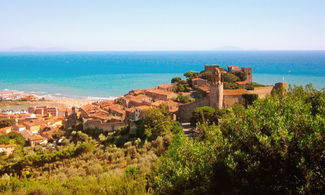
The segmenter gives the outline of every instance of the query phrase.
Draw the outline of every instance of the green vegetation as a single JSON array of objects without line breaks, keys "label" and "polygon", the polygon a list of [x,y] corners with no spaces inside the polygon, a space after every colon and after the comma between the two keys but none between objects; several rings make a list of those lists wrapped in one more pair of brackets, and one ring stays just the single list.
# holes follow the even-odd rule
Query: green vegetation
[{"label": "green vegetation", "polygon": [[176,91],[179,92],[187,92],[191,91],[191,88],[189,87],[187,83],[186,84],[178,83],[177,86]]},{"label": "green vegetation", "polygon": [[239,72],[234,72],[234,76],[235,74],[240,80],[241,81],[245,81],[247,78],[246,73],[242,71],[237,71]]},{"label": "green vegetation", "polygon": [[179,95],[175,100],[176,102],[185,103],[189,103],[194,101],[194,98],[193,98],[189,96]]},{"label": "green vegetation", "polygon": [[170,136],[170,132],[171,133],[177,129],[178,129],[179,124],[172,121],[170,116],[165,113],[163,113],[160,109],[156,108],[151,108],[153,109],[146,110],[141,113],[141,119],[138,123],[137,132],[137,137],[144,138],[149,140],[153,140],[157,138],[159,136]]},{"label": "green vegetation", "polygon": [[287,94],[281,93],[255,100],[255,94],[250,94],[246,97],[248,101],[246,107],[239,105],[226,109],[216,111],[210,107],[199,107],[193,113],[193,122],[196,126],[197,137],[189,138],[184,135],[178,122],[172,121],[170,115],[163,110],[154,108],[142,113],[141,119],[137,122],[136,127],[125,128],[110,134],[98,131],[91,133],[92,130],[82,131],[66,131],[66,140],[54,148],[38,147],[24,147],[20,153],[14,153],[5,161],[1,161],[0,170],[0,193],[35,194],[240,194],[322,194],[325,189],[325,159],[324,155],[325,147],[325,92],[315,90],[309,84],[305,87],[290,87]]},{"label": "green vegetation", "polygon": [[258,94],[242,94],[242,98],[243,96],[245,106],[252,105],[254,101],[256,101],[258,98]]},{"label": "green vegetation", "polygon": [[21,176],[23,173],[22,171],[27,167],[31,168],[35,168],[43,166],[47,163],[52,163],[63,159],[75,157],[84,153],[91,152],[94,150],[94,145],[90,143],[85,143],[81,144],[77,147],[72,147],[62,151],[50,153],[30,155],[25,156],[17,162],[8,165],[1,168],[0,175],[7,174],[13,174]]},{"label": "green vegetation", "polygon": [[189,71],[185,73],[184,72],[184,76],[187,78],[194,78],[198,76],[198,73],[197,72]]},{"label": "green vegetation", "polygon": [[210,71],[202,71],[199,75],[199,77],[208,81],[211,81],[212,79],[213,73]]},{"label": "green vegetation", "polygon": [[239,85],[236,83],[228,82],[224,82],[224,89],[239,89]]},{"label": "green vegetation", "polygon": [[22,146],[26,145],[25,144],[25,139],[21,134],[14,132],[10,132],[10,133],[2,135],[1,137],[0,135],[0,144],[6,144],[4,145],[10,144],[14,144]]},{"label": "green vegetation", "polygon": [[161,159],[158,166],[152,173],[148,184],[159,194],[235,194],[239,193],[246,194],[321,194],[325,189],[324,179],[325,171],[325,160],[324,156],[325,144],[325,93],[317,91],[307,86],[305,90],[301,87],[297,87],[290,90],[287,96],[276,95],[255,101],[252,105],[245,109],[241,107],[234,107],[227,110],[221,118],[221,123],[219,127],[212,125],[202,125],[198,127],[205,135],[192,140],[180,135],[175,138],[168,151]]},{"label": "green vegetation", "polygon": [[21,153],[13,153],[6,161],[2,161],[0,165],[0,192],[29,194],[118,194],[122,193],[127,194],[144,194],[148,193],[146,189],[146,174],[150,172],[155,164],[159,156],[163,154],[173,140],[173,134],[183,132],[179,123],[171,120],[171,117],[163,111],[156,108],[154,108],[142,113],[142,118],[138,123],[137,127],[139,134],[133,135],[129,134],[130,129],[126,128],[118,131],[112,134],[109,134],[97,129],[89,129],[81,131],[71,130],[66,130],[66,136],[70,139],[65,139],[60,145],[54,148],[41,146],[31,147],[24,147]]},{"label": "green vegetation", "polygon": [[234,74],[230,73],[226,73],[228,74],[224,74],[223,73],[222,78],[224,82],[233,83],[237,81],[240,81],[240,78]]},{"label": "green vegetation", "polygon": [[252,83],[253,87],[265,87],[265,85],[255,82]]},{"label": "green vegetation", "polygon": [[181,77],[175,77],[171,79],[171,83],[177,83],[182,80]]},{"label": "green vegetation", "polygon": [[255,86],[254,88],[254,85],[251,83],[248,84],[247,83],[245,89],[250,90],[254,90]]},{"label": "green vegetation", "polygon": [[15,121],[11,119],[0,119],[0,128],[7,127],[11,126],[15,124]]},{"label": "green vegetation", "polygon": [[191,120],[191,124],[192,126],[196,126],[197,123],[208,124],[218,123],[216,112],[217,111],[213,108],[208,106],[203,106],[205,107],[199,107],[194,110],[192,116]]}]

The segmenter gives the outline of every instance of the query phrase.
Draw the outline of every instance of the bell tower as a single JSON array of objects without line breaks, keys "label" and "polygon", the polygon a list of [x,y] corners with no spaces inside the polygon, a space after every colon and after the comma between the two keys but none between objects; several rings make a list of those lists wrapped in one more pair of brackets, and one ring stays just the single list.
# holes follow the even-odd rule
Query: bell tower
[{"label": "bell tower", "polygon": [[221,73],[219,69],[218,68],[214,68],[212,72],[212,78],[210,82],[210,92],[209,96],[210,106],[216,109],[216,110],[224,108],[223,107],[223,84],[221,80]]}]

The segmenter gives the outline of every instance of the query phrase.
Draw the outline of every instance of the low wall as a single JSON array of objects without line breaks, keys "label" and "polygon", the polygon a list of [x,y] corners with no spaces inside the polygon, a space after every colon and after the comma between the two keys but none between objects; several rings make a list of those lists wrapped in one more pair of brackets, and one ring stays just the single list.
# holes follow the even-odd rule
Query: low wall
[{"label": "low wall", "polygon": [[208,106],[210,105],[208,96],[203,98],[199,99],[192,103],[190,103],[182,105],[179,106],[179,109],[176,114],[177,116],[177,120],[183,122],[189,122],[192,116],[192,114],[195,108],[204,106]]},{"label": "low wall", "polygon": [[274,87],[272,86],[268,86],[266,87],[257,87],[253,90],[248,90],[247,93],[251,93],[258,94],[259,99],[260,98],[264,98],[268,95],[271,95],[271,93]]},{"label": "low wall", "polygon": [[223,108],[228,108],[237,104],[241,104],[243,100],[242,95],[224,95],[223,102]]}]

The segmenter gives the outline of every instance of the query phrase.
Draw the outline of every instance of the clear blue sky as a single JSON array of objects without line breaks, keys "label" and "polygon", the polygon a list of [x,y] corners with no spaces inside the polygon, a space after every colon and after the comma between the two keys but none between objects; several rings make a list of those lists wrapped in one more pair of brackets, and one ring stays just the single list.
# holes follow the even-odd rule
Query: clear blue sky
[{"label": "clear blue sky", "polygon": [[271,50],[325,50],[325,0],[0,0],[0,50],[26,46],[40,48],[46,48],[50,47],[65,48],[72,50],[210,50],[218,47],[233,46],[248,49]]}]

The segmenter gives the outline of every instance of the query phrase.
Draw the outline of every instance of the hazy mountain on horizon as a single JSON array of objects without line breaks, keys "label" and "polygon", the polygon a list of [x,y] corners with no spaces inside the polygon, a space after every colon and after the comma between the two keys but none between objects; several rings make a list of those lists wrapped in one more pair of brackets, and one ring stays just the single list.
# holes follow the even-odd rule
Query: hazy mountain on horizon
[{"label": "hazy mountain on horizon", "polygon": [[22,47],[18,47],[5,50],[1,50],[1,51],[10,52],[54,52],[65,51],[69,51],[69,49],[65,48],[50,47],[48,48],[37,48],[28,46],[24,46]]},{"label": "hazy mountain on horizon", "polygon": [[219,51],[254,51],[259,50],[254,48],[246,49],[234,46],[219,46],[221,47],[217,47],[212,50]]},{"label": "hazy mountain on horizon", "polygon": [[222,46],[214,48],[214,50],[223,51],[241,51],[245,49],[239,47],[233,46]]}]

